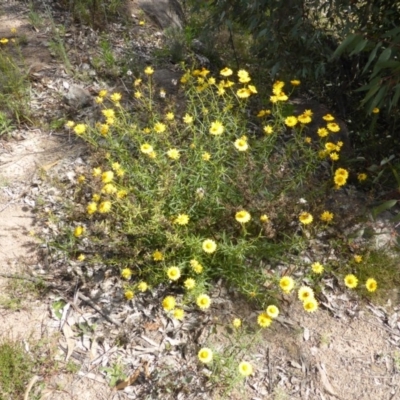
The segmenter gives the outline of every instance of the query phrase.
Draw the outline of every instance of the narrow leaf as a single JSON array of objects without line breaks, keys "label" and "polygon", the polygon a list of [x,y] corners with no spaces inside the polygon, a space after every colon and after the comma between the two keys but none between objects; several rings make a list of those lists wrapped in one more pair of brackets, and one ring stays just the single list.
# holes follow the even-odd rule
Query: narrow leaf
[{"label": "narrow leaf", "polygon": [[331,58],[332,59],[336,58],[342,54],[346,49],[352,45],[354,46],[358,41],[362,40],[362,36],[355,34],[351,34],[346,37],[346,38],[338,47],[333,54]]},{"label": "narrow leaf", "polygon": [[374,218],[381,213],[391,208],[395,205],[397,204],[397,200],[390,200],[388,201],[387,201],[374,208],[373,207],[372,213]]}]

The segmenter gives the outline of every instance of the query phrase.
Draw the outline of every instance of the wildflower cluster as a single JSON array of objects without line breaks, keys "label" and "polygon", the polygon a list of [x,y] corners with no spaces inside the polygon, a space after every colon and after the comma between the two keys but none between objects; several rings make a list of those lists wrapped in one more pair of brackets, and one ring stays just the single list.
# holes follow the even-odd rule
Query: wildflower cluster
[{"label": "wildflower cluster", "polygon": [[[304,127],[312,121],[314,111],[306,110],[299,115],[284,116],[282,105],[288,101],[291,90],[301,83],[295,79],[291,81],[292,89],[286,90],[283,80],[273,83],[269,106],[258,112],[259,127],[253,132],[248,129],[247,112],[248,99],[258,94],[249,72],[243,69],[236,72],[226,67],[215,77],[205,68],[185,72],[180,80],[187,97],[187,107],[183,110],[166,100],[156,108],[154,102],[153,68],[149,66],[144,70],[144,76],[133,79],[131,100],[139,112],[130,113],[122,106],[125,95],[100,90],[95,100],[101,109],[101,120],[93,126],[83,122],[68,121],[66,127],[102,152],[104,161],[79,177],[74,201],[81,203],[81,211],[70,229],[74,237],[73,246],[78,240],[92,247],[82,260],[120,267],[121,289],[126,301],[133,301],[161,283],[170,289],[159,302],[166,315],[184,322],[186,309],[193,307],[206,313],[212,306],[212,297],[208,292],[213,280],[222,278],[256,301],[263,307],[256,320],[260,327],[267,329],[280,314],[276,304],[264,304],[280,290],[287,296],[298,286],[291,276],[286,275],[277,280],[271,277],[266,279],[264,270],[258,267],[267,254],[266,238],[274,237],[277,243],[283,238],[278,233],[280,226],[312,226],[312,231],[325,228],[335,217],[330,210],[313,209],[310,201],[310,211],[303,211],[297,203],[289,204],[282,214],[280,203],[283,194],[294,197],[305,183],[314,180],[321,163],[320,149],[307,145],[303,133]],[[330,113],[323,117],[327,125],[317,129],[324,151],[333,162],[344,144],[333,137],[341,128]],[[306,312],[315,312],[319,305],[310,286],[300,286],[296,293]],[[335,166],[333,179],[336,187],[341,187],[347,182],[349,171]],[[202,363],[212,363],[213,352],[205,347],[197,354]],[[250,364],[243,362],[238,367],[240,374],[246,377],[253,372]],[[317,261],[311,267],[313,278],[323,273],[325,267]],[[290,139],[278,143],[280,134],[289,128],[295,133]],[[241,319],[234,319],[233,327],[240,331]],[[159,97],[169,99],[169,93],[163,90]],[[277,254],[284,255],[284,246],[278,246]],[[331,177],[324,184],[331,187]],[[370,280],[367,288],[374,288]]]}]

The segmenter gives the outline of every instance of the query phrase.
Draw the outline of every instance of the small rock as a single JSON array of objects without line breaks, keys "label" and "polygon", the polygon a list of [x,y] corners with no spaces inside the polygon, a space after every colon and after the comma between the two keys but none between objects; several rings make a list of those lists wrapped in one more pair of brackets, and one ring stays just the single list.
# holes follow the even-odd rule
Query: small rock
[{"label": "small rock", "polygon": [[88,91],[84,89],[77,85],[71,84],[68,91],[63,97],[64,102],[75,109],[79,109],[83,108],[92,104],[92,97]]}]

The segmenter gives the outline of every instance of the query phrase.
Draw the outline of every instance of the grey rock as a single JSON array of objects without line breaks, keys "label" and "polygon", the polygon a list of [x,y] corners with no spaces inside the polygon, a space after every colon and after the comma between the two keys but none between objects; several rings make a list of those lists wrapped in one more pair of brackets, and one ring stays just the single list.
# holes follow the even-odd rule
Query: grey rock
[{"label": "grey rock", "polygon": [[77,85],[70,85],[67,93],[63,97],[64,102],[70,106],[76,109],[80,109],[90,105],[93,103],[92,97],[88,91],[84,89]]},{"label": "grey rock", "polygon": [[174,27],[182,30],[184,18],[184,14],[182,8],[180,4],[177,0],[139,0],[138,4],[141,9],[156,23],[163,29]]}]

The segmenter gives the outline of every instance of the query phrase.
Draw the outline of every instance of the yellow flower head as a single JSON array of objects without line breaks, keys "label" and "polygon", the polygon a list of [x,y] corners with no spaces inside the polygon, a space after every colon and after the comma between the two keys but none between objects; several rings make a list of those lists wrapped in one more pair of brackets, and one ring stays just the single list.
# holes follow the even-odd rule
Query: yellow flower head
[{"label": "yellow flower head", "polygon": [[245,377],[249,376],[253,374],[253,368],[251,364],[247,362],[244,361],[240,363],[238,367],[239,374]]},{"label": "yellow flower head", "polygon": [[267,308],[266,312],[269,317],[275,319],[273,318],[277,318],[279,314],[279,310],[277,306],[273,305],[269,305]]},{"label": "yellow flower head", "polygon": [[224,127],[220,121],[214,121],[216,122],[212,122],[209,131],[210,134],[218,136],[222,134],[224,131]]},{"label": "yellow flower head", "polygon": [[338,168],[335,172],[335,176],[343,176],[347,181],[347,179],[349,175],[348,171],[346,169],[342,168]]},{"label": "yellow flower head", "polygon": [[285,124],[289,127],[294,127],[297,123],[297,118],[294,116],[290,116],[285,119]]},{"label": "yellow flower head", "polygon": [[137,287],[140,292],[144,292],[148,290],[148,284],[146,282],[142,281],[138,284],[138,286]]},{"label": "yellow flower head", "polygon": [[315,312],[318,308],[318,302],[314,299],[316,298],[311,298],[307,300],[306,299],[303,303],[303,306],[304,310],[311,313],[311,312]]},{"label": "yellow flower head", "polygon": [[369,278],[366,282],[366,287],[369,292],[375,292],[377,288],[377,281],[375,279],[371,278]]},{"label": "yellow flower head", "polygon": [[165,132],[166,128],[166,125],[160,122],[158,122],[154,125],[154,129],[156,133],[161,133]]},{"label": "yellow flower head", "polygon": [[290,293],[290,292],[294,287],[294,281],[291,277],[287,276],[283,276],[280,280],[279,284],[281,288],[284,293]]},{"label": "yellow flower head", "polygon": [[0,38],[0,43],[2,44],[6,44],[10,41],[6,38],[2,38],[1,40]]},{"label": "yellow flower head", "polygon": [[305,225],[307,225],[313,222],[313,217],[310,213],[306,212],[302,212],[299,217],[300,222]]},{"label": "yellow flower head", "polygon": [[94,202],[90,202],[87,207],[87,211],[89,215],[90,215],[96,212],[97,210],[97,204]]},{"label": "yellow flower head", "polygon": [[310,144],[312,141],[311,137],[307,137],[304,139],[305,143]]},{"label": "yellow flower head", "polygon": [[329,158],[330,157],[332,161],[336,161],[340,158],[339,157],[338,153],[334,152],[333,152],[329,154]]},{"label": "yellow flower head", "polygon": [[164,259],[163,253],[157,250],[153,253],[152,257],[153,255],[153,260],[156,261],[163,261]]},{"label": "yellow flower head", "polygon": [[210,153],[206,152],[205,151],[202,155],[202,159],[205,161],[209,161],[211,157]]},{"label": "yellow flower head", "polygon": [[111,209],[111,202],[109,201],[105,201],[101,203],[100,202],[98,209],[99,212],[102,213],[108,213]]},{"label": "yellow flower head", "polygon": [[117,197],[118,199],[122,199],[126,197],[128,193],[127,191],[122,189],[122,190],[117,191]]},{"label": "yellow flower head", "polygon": [[282,91],[283,88],[285,84],[283,81],[277,81],[273,84],[273,88],[272,90],[275,95],[279,95]]},{"label": "yellow flower head", "polygon": [[239,82],[243,83],[247,83],[250,82],[251,79],[247,71],[242,69],[243,70],[239,70],[237,74],[239,78]]},{"label": "yellow flower head", "polygon": [[66,121],[68,122],[64,125],[68,128],[73,128],[75,126],[75,122],[73,121]]},{"label": "yellow flower head", "polygon": [[241,139],[237,139],[234,143],[234,145],[237,150],[242,152],[247,150],[249,146],[248,145],[247,140],[240,138]]},{"label": "yellow flower head", "polygon": [[175,120],[174,119],[175,117],[173,113],[172,112],[168,112],[166,115],[166,119],[169,121]]},{"label": "yellow flower head", "polygon": [[327,125],[328,130],[332,132],[336,132],[335,133],[340,131],[340,127],[337,123],[333,122],[329,123]]},{"label": "yellow flower head", "polygon": [[301,82],[299,81],[301,80],[291,80],[290,83],[294,86],[299,86]]},{"label": "yellow flower head", "polygon": [[174,297],[172,296],[168,296],[164,298],[162,302],[162,307],[163,305],[164,310],[169,311],[173,310],[175,308],[176,302]]},{"label": "yellow flower head", "polygon": [[377,114],[380,112],[380,109],[376,107],[374,109],[373,107],[372,113]]},{"label": "yellow flower head", "polygon": [[356,276],[352,274],[348,274],[344,279],[344,282],[347,287],[351,289],[357,287],[358,283],[358,280]]},{"label": "yellow flower head", "polygon": [[206,364],[212,361],[213,356],[213,352],[208,348],[202,348],[198,353],[198,357],[199,361]]},{"label": "yellow flower head", "polygon": [[144,72],[145,74],[150,76],[151,75],[154,73],[154,69],[151,67],[149,66],[145,68]]},{"label": "yellow flower head", "polygon": [[325,121],[329,122],[334,121],[335,118],[330,114],[326,114],[326,115],[322,117]]},{"label": "yellow flower head", "polygon": [[319,128],[317,131],[318,135],[322,138],[327,136],[329,133],[329,131],[325,128]]},{"label": "yellow flower head", "polygon": [[242,210],[235,214],[235,219],[240,223],[246,223],[250,221],[251,217],[251,216],[247,211],[243,210]]},{"label": "yellow flower head", "polygon": [[132,274],[132,273],[131,269],[127,268],[125,268],[121,271],[121,275],[123,279],[129,280],[131,278]]},{"label": "yellow flower head", "polygon": [[180,153],[178,149],[174,148],[175,149],[171,149],[167,151],[167,153],[168,157],[172,159],[173,160],[178,160],[180,157]]},{"label": "yellow flower head", "polygon": [[313,290],[309,287],[305,286],[302,286],[298,291],[298,296],[299,300],[304,301],[314,298],[314,294]]},{"label": "yellow flower head", "polygon": [[78,261],[84,261],[86,257],[85,256],[84,254],[80,254],[77,258]]},{"label": "yellow flower head", "polygon": [[173,317],[178,320],[183,320],[184,316],[184,310],[182,309],[176,308],[173,312]]},{"label": "yellow flower head", "polygon": [[102,136],[106,136],[108,134],[109,130],[109,125],[107,124],[100,124],[99,127],[100,133]]},{"label": "yellow flower head", "polygon": [[191,124],[193,121],[193,117],[190,115],[186,113],[184,117],[183,118],[183,122],[187,124]]},{"label": "yellow flower head", "polygon": [[180,225],[187,225],[189,221],[190,218],[189,217],[187,214],[180,214],[175,218],[174,223]]},{"label": "yellow flower head", "polygon": [[130,301],[129,300],[133,299],[134,295],[134,292],[130,290],[126,290],[128,291],[125,291],[124,295],[126,299],[126,300]]},{"label": "yellow flower head", "polygon": [[78,184],[79,182],[80,184],[84,182],[85,182],[86,179],[85,176],[81,175],[82,176],[79,176],[77,180],[78,180]]},{"label": "yellow flower head", "polygon": [[270,125],[265,125],[263,129],[265,134],[270,135],[273,133],[273,127]]},{"label": "yellow flower head", "polygon": [[347,179],[342,175],[335,175],[334,178],[334,183],[338,186],[336,187],[340,187],[346,184]]},{"label": "yellow flower head", "polygon": [[248,89],[246,88],[243,88],[239,89],[236,93],[239,98],[244,98],[242,99],[246,98],[251,97],[249,96],[253,93]]},{"label": "yellow flower head", "polygon": [[256,87],[253,85],[248,85],[248,91],[249,89],[252,94],[256,94],[258,93]]},{"label": "yellow flower head", "polygon": [[220,71],[220,74],[225,77],[231,76],[233,73],[233,71],[229,68],[226,67]]},{"label": "yellow flower head", "polygon": [[354,261],[357,263],[361,263],[362,261],[362,256],[360,255],[354,255]]},{"label": "yellow flower head", "polygon": [[270,326],[272,322],[272,319],[266,312],[262,312],[264,313],[259,314],[257,320],[258,325],[263,328],[268,327]]},{"label": "yellow flower head", "polygon": [[313,272],[317,274],[322,274],[324,270],[324,267],[318,262],[316,262],[311,265],[311,267]]},{"label": "yellow flower head", "polygon": [[190,264],[192,268],[195,273],[200,274],[203,272],[203,266],[196,260],[194,259],[190,261]]},{"label": "yellow flower head", "polygon": [[107,172],[103,172],[101,178],[103,183],[108,183],[112,181],[114,177],[114,173],[111,171],[105,171]]},{"label": "yellow flower head", "polygon": [[122,96],[120,93],[113,93],[110,97],[111,101],[115,102],[119,102],[121,100]]},{"label": "yellow flower head", "polygon": [[209,296],[205,294],[202,294],[198,296],[196,300],[196,303],[200,309],[207,309],[210,307],[211,301],[211,300]]},{"label": "yellow flower head", "polygon": [[77,226],[74,231],[74,236],[76,237],[80,237],[84,232],[85,228],[82,226]]},{"label": "yellow flower head", "polygon": [[334,214],[328,211],[325,211],[321,214],[320,219],[325,222],[329,222],[333,220]]},{"label": "yellow flower head", "polygon": [[205,77],[211,72],[207,69],[203,67],[199,74],[200,76]]},{"label": "yellow flower head", "polygon": [[167,275],[170,280],[175,281],[179,279],[181,275],[181,272],[179,268],[177,267],[170,267],[167,271]]},{"label": "yellow flower head", "polygon": [[203,251],[210,254],[215,252],[217,248],[217,244],[213,240],[209,239],[207,239],[203,241],[202,247]]},{"label": "yellow flower head", "polygon": [[85,133],[86,129],[86,125],[84,124],[78,124],[73,128],[75,133],[78,135]]},{"label": "yellow flower head", "polygon": [[102,98],[106,97],[107,93],[107,90],[103,90],[105,89],[101,90],[100,91],[98,95],[98,96]]},{"label": "yellow flower head", "polygon": [[269,222],[269,217],[265,214],[264,214],[260,216],[260,221],[264,223]]},{"label": "yellow flower head", "polygon": [[108,183],[103,187],[101,191],[102,193],[111,194],[115,194],[117,191],[117,189],[112,183]]},{"label": "yellow flower head", "polygon": [[153,148],[150,144],[146,143],[140,146],[142,147],[140,148],[142,153],[147,154],[151,154],[149,153],[153,152]]},{"label": "yellow flower head", "polygon": [[311,122],[312,120],[311,116],[307,115],[304,113],[298,116],[298,121],[303,124],[307,124]]},{"label": "yellow flower head", "polygon": [[184,285],[187,290],[191,290],[196,286],[196,282],[193,278],[189,278],[185,280]]},{"label": "yellow flower head", "polygon": [[115,118],[115,111],[112,109],[104,109],[103,111],[102,109],[102,114],[103,114],[105,118]]},{"label": "yellow flower head", "polygon": [[363,173],[359,173],[357,176],[358,181],[361,182],[366,180],[367,178],[367,174]]},{"label": "yellow flower head", "polygon": [[242,322],[239,318],[235,318],[234,320],[233,318],[232,324],[236,329],[240,328],[242,324]]}]

